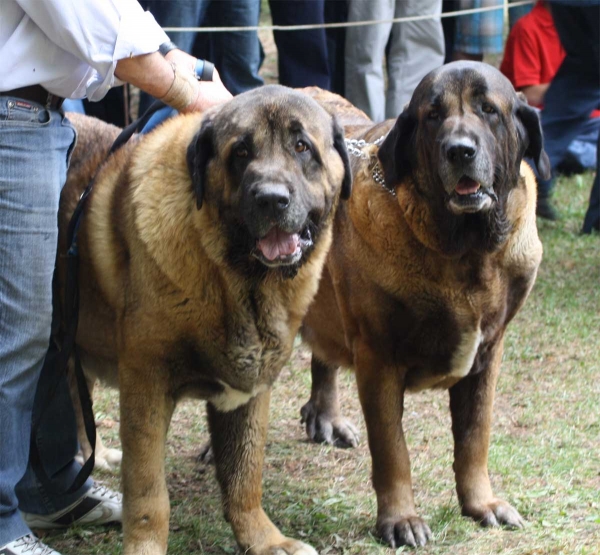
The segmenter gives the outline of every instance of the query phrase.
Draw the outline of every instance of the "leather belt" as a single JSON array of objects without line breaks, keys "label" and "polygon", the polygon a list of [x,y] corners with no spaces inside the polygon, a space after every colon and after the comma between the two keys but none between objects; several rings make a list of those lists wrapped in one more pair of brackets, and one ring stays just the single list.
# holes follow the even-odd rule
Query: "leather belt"
[{"label": "leather belt", "polygon": [[49,92],[43,87],[40,85],[32,85],[30,86],[24,87],[8,91],[0,91],[0,96],[10,96],[38,103],[49,109],[58,110],[61,106],[65,98],[60,97]]}]

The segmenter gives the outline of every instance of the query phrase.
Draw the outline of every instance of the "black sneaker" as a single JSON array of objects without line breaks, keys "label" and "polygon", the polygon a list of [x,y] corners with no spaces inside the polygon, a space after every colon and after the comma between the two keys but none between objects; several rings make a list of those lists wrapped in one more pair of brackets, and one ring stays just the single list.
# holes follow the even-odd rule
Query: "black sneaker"
[{"label": "black sneaker", "polygon": [[556,168],[556,172],[565,176],[566,177],[570,177],[578,174],[582,174],[587,170],[580,161],[575,155],[568,151],[563,158]]},{"label": "black sneaker", "polygon": [[122,522],[122,495],[107,488],[95,482],[93,487],[76,502],[62,510],[49,515],[38,515],[30,513],[21,512],[22,518],[31,529],[41,529],[45,530],[65,528],[73,524],[84,525],[102,525],[115,522]]},{"label": "black sneaker", "polygon": [[558,214],[556,210],[552,205],[549,197],[538,197],[537,201],[536,214],[538,217],[553,221],[558,220]]}]

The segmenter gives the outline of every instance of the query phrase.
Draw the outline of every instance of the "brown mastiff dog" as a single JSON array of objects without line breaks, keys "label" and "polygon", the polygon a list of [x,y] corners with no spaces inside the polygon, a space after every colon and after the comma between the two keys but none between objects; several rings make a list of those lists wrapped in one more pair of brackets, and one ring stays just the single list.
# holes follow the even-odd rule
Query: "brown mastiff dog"
[{"label": "brown mastiff dog", "polygon": [[[448,388],[455,446],[454,468],[461,511],[486,526],[505,525],[520,528],[523,519],[515,509],[492,493],[487,466],[494,391],[500,367],[505,329],[524,302],[533,285],[542,253],[535,220],[536,186],[532,170],[521,160],[530,155],[544,177],[550,172],[537,114],[517,95],[508,80],[490,65],[464,62],[445,65],[425,77],[380,147],[364,147],[361,158],[354,158],[353,198],[338,210],[334,225],[335,238],[318,292],[303,325],[302,334],[313,350],[311,399],[302,411],[309,435],[315,440],[356,444],[355,430],[340,416],[337,398],[336,367],[354,367],[366,424],[373,467],[373,481],[378,503],[377,532],[390,546],[423,545],[432,537],[429,528],[416,512],[412,491],[409,457],[402,427],[404,393],[431,388]],[[372,140],[391,124],[381,124],[363,136]],[[379,179],[379,163],[385,180]]]},{"label": "brown mastiff dog", "polygon": [[[79,235],[80,265],[80,312],[77,344],[85,370],[119,387],[121,418],[124,553],[128,555],[157,555],[166,553],[170,509],[164,469],[166,432],[176,403],[185,396],[207,400],[209,425],[225,514],[243,551],[255,555],[315,555],[314,548],[283,536],[261,508],[261,477],[271,386],[288,358],[302,320],[314,296],[332,238],[332,222],[339,198],[350,197],[351,175],[342,132],[334,118],[307,95],[271,85],[239,96],[230,102],[205,113],[175,117],[151,133],[123,147],[102,166],[86,208]],[[62,199],[59,225],[63,234],[77,200],[114,135],[114,128],[87,134],[85,121]]]}]

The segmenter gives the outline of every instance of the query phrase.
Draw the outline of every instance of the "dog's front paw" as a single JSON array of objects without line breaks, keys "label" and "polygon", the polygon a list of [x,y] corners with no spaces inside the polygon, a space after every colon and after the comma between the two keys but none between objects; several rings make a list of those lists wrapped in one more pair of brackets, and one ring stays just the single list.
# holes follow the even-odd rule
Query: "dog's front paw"
[{"label": "dog's front paw", "polygon": [[462,511],[463,515],[471,517],[485,527],[489,527],[506,526],[510,528],[523,528],[525,522],[517,510],[508,503],[500,499],[495,499],[490,502],[485,504],[467,504],[463,506]]},{"label": "dog's front paw", "polygon": [[381,519],[377,524],[377,530],[379,537],[393,548],[396,548],[405,545],[413,547],[421,547],[426,545],[426,543],[432,539],[432,534],[430,529],[423,519],[415,515],[405,517]]},{"label": "dog's front paw", "polygon": [[309,545],[297,540],[284,536],[266,515],[261,507],[245,512],[233,511],[226,516],[231,523],[239,546],[244,554],[249,555],[318,555],[317,551]]},{"label": "dog's front paw", "polygon": [[301,423],[306,424],[306,433],[311,440],[318,443],[325,443],[339,447],[357,447],[359,440],[358,430],[350,421],[338,414],[333,414],[326,411],[321,411],[314,405],[312,401],[308,401],[301,409]]},{"label": "dog's front paw", "polygon": [[260,552],[260,555],[284,555],[318,555],[317,551],[309,545],[299,541],[289,539],[279,545],[268,548],[268,551]]}]

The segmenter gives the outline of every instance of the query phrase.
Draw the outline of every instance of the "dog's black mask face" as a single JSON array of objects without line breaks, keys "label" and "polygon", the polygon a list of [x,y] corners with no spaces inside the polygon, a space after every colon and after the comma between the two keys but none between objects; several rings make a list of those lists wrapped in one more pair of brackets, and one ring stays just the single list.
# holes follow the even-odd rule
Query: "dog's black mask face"
[{"label": "dog's black mask face", "polygon": [[201,129],[188,151],[188,163],[199,209],[205,199],[219,206],[220,218],[226,224],[231,262],[245,267],[258,263],[263,272],[267,268],[285,269],[284,274],[293,275],[310,254],[323,226],[330,222],[339,197],[346,200],[350,195],[352,178],[342,132],[334,118],[308,97],[285,87],[268,86],[240,95],[205,118]]},{"label": "dog's black mask face", "polygon": [[394,187],[410,177],[421,195],[426,198],[449,239],[464,240],[468,234],[486,250],[492,249],[504,240],[510,227],[505,214],[505,206],[509,191],[517,185],[523,156],[529,156],[533,159],[541,176],[547,178],[550,174],[549,160],[543,149],[542,131],[537,113],[523,101],[506,78],[492,66],[475,62],[457,62],[443,66],[427,75],[417,87],[409,104],[380,148],[379,156],[388,186]]}]

